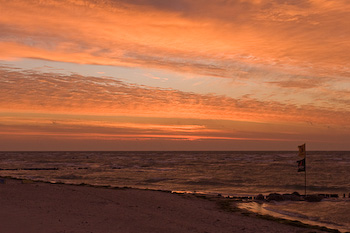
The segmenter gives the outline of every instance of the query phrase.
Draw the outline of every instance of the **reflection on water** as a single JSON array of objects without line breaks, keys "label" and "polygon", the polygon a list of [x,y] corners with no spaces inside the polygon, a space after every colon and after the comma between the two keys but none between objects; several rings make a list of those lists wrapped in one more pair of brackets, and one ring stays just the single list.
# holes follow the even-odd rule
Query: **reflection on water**
[{"label": "reflection on water", "polygon": [[[289,193],[296,191],[300,193],[304,193],[304,174],[296,172],[296,152],[0,152],[0,168],[6,169],[17,168],[48,167],[58,167],[58,171],[27,171],[23,170],[11,171],[0,171],[0,175],[5,175],[74,183],[85,183],[118,186],[125,186],[173,190],[182,190],[217,193],[232,195],[254,195],[260,193],[267,194],[272,192]],[[341,195],[350,192],[350,168],[350,152],[309,152],[307,160],[308,193],[337,193]]]},{"label": "reflection on water", "polygon": [[341,198],[342,199],[326,199],[320,202],[291,201],[277,202],[251,202],[239,203],[237,207],[256,213],[264,215],[269,215],[280,218],[300,221],[307,224],[323,226],[334,229],[337,229],[342,232],[350,232],[350,216],[349,212],[350,206],[350,200]]}]

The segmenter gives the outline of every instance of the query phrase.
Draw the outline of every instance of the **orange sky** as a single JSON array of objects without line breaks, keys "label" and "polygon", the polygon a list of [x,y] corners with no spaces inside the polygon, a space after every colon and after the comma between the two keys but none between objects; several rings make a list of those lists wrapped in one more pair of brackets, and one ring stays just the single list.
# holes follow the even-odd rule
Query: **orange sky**
[{"label": "orange sky", "polygon": [[323,0],[280,1],[250,0],[197,0],[162,1],[158,0],[39,0],[35,1],[17,0],[10,1],[0,0],[0,150],[295,150],[298,144],[306,142],[311,150],[350,150],[350,67],[350,6],[346,0],[329,1]]}]

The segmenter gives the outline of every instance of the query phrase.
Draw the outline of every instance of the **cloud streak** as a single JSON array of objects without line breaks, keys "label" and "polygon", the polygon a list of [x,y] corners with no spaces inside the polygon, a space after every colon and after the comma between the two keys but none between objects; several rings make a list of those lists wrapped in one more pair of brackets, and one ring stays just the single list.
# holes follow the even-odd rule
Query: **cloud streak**
[{"label": "cloud streak", "polygon": [[99,78],[88,76],[72,75],[68,76],[51,73],[40,73],[32,71],[20,71],[5,69],[0,69],[2,91],[0,95],[1,110],[7,111],[53,112],[58,113],[92,114],[99,115],[157,116],[170,118],[174,116],[181,118],[214,119],[262,122],[303,122],[307,121],[325,125],[343,125],[347,123],[350,115],[348,110],[341,110],[334,108],[317,107],[312,105],[298,106],[271,101],[265,101],[249,98],[236,99],[212,94],[199,94],[171,89],[165,89],[131,84],[111,78]]},{"label": "cloud streak", "polygon": [[262,65],[267,67],[274,66],[288,73],[293,69],[292,73],[326,75],[349,75],[347,64],[349,57],[349,26],[348,4],[343,1],[331,4],[319,1],[280,2],[276,1],[221,1],[217,2],[207,1],[180,1],[176,3],[163,3],[156,1],[39,1],[30,2],[17,0],[17,1],[2,1],[1,42],[4,57],[29,57],[70,62],[109,65],[150,66],[209,74],[227,77],[236,76],[236,69],[226,65],[234,63],[238,65],[237,69],[244,69],[241,65],[257,69]]}]

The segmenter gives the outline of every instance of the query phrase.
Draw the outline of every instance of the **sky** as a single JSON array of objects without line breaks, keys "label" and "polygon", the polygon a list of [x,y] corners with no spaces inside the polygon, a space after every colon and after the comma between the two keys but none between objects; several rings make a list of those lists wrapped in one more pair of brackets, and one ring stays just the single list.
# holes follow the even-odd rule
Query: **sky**
[{"label": "sky", "polygon": [[0,0],[0,150],[242,150],[297,150],[298,145],[306,143],[306,150],[350,150],[350,5],[347,0],[180,0],[174,1],[148,0]]}]

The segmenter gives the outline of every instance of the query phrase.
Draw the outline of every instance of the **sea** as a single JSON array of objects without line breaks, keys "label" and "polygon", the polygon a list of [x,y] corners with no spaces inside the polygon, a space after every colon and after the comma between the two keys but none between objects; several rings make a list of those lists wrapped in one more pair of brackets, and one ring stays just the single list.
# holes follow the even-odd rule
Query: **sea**
[{"label": "sea", "polygon": [[306,194],[337,194],[339,197],[326,198],[319,202],[291,201],[258,203],[253,201],[249,201],[239,204],[240,208],[263,214],[299,221],[314,225],[324,226],[344,232],[350,232],[350,152],[336,151],[317,151],[307,152],[306,159],[306,173],[298,172],[297,163],[298,157],[296,151],[289,152],[267,151],[260,152],[256,151],[156,151],[152,152],[128,151],[106,152],[69,151],[65,152],[0,152],[0,176],[9,176],[17,178],[45,181],[54,183],[85,184],[119,187],[128,187],[145,189],[164,190],[176,192],[198,193],[231,197],[253,197],[259,194],[267,195],[271,193],[290,193],[297,192],[304,195],[305,189],[305,174],[306,176]]}]

